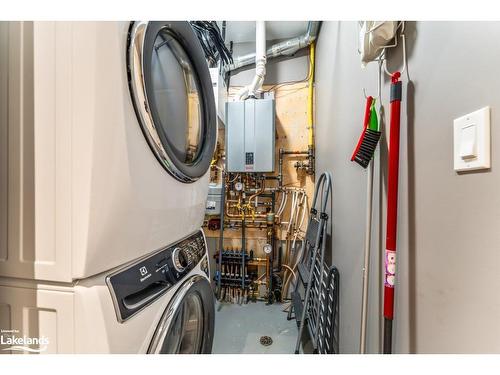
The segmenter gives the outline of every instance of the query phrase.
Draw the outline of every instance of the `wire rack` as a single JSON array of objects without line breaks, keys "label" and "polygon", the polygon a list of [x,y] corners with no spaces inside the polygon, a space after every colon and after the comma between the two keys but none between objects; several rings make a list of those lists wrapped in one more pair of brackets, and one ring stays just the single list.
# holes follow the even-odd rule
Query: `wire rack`
[{"label": "wire rack", "polygon": [[313,339],[313,346],[315,351],[319,354],[335,354],[339,353],[339,284],[340,279],[338,270],[335,266],[330,267],[326,264],[323,265],[323,275],[321,289],[319,284],[320,276],[320,265],[318,260],[315,264],[312,284],[311,288],[311,302],[308,308],[308,318],[307,322],[310,337]]},{"label": "wire rack", "polygon": [[[295,350],[296,354],[300,353],[300,345],[305,326],[313,347],[313,353],[330,354],[338,353],[339,345],[338,333],[339,321],[339,272],[334,266],[329,266],[325,261],[325,251],[327,247],[327,229],[329,218],[327,212],[327,205],[332,191],[331,174],[326,172],[320,176],[315,190],[310,219],[303,244],[303,257],[297,267],[298,275],[295,288],[291,295],[292,304],[288,314],[288,320],[294,314],[299,330]],[[318,205],[318,196],[320,196],[320,202]]]}]

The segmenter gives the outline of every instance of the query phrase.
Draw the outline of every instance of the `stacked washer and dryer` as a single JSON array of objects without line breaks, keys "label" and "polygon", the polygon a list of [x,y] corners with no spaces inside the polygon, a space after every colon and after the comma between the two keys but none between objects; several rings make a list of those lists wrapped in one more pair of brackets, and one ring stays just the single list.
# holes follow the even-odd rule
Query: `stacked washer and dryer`
[{"label": "stacked washer and dryer", "polygon": [[210,75],[200,43],[187,22],[2,22],[0,26],[0,316],[1,352],[92,353],[206,353],[211,351],[214,328],[214,301],[210,283],[207,248],[202,228],[208,184],[208,172],[216,141],[216,112]]}]

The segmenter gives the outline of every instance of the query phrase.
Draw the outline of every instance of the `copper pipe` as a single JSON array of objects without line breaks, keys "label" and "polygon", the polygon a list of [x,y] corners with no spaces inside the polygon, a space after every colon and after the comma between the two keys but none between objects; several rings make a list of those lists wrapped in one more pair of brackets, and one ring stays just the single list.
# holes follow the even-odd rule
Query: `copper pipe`
[{"label": "copper pipe", "polygon": [[[231,214],[229,210],[231,209],[229,208],[235,208],[235,207],[230,205],[229,202],[226,202],[226,211],[225,216],[229,217],[230,219],[234,219],[243,220],[243,217],[245,217],[245,219],[252,218],[266,218],[267,216],[267,214],[266,213],[262,214],[257,213],[252,215],[234,214]],[[251,222],[254,220],[250,220]]]},{"label": "copper pipe", "polygon": [[248,261],[248,265],[253,267],[257,267],[259,269],[265,266],[265,263],[263,262]]},{"label": "copper pipe", "polygon": [[[251,220],[251,224],[246,223],[245,225],[249,228],[260,229],[262,230],[267,229],[267,221],[263,220]],[[228,221],[231,222],[235,224],[234,227],[238,227],[241,226],[241,219],[237,218],[239,219],[232,219]]]},{"label": "copper pipe", "polygon": [[261,189],[251,196],[250,197],[248,200],[248,204],[249,206],[252,200],[252,199],[261,194],[265,191],[265,180],[262,180]]},{"label": "copper pipe", "polygon": [[307,150],[303,151],[293,150],[283,150],[282,153],[284,155],[308,155],[308,151]]}]

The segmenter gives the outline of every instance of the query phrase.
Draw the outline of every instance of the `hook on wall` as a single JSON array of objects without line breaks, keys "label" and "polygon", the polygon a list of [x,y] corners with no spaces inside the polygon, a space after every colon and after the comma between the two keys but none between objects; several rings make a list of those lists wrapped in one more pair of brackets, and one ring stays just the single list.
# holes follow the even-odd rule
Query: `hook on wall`
[{"label": "hook on wall", "polygon": [[[400,37],[402,38],[403,66],[402,70],[400,72],[401,76],[404,73],[407,67],[406,43],[406,39],[404,31],[405,29],[405,22],[403,21],[402,23]],[[389,72],[387,68],[387,60],[385,57],[385,48],[383,54],[385,62],[384,67],[384,69],[385,73],[392,77],[394,73]],[[397,41],[396,44],[394,45],[397,45]]]},{"label": "hook on wall", "polygon": [[[407,67],[406,45],[405,28],[405,21],[400,21],[397,25],[396,29],[396,33],[393,44],[387,45],[383,48],[383,51],[377,59],[373,60],[378,62],[378,77],[377,96],[373,97],[373,99],[377,99],[380,97],[381,85],[382,65],[386,74],[392,77],[396,72],[394,73],[389,72],[387,68],[387,61],[386,52],[388,48],[392,48],[397,47],[399,38],[400,36],[402,39],[403,61],[403,66],[401,71],[399,72],[401,76],[406,71]],[[368,33],[372,32],[382,25],[381,23],[364,33]],[[363,88],[363,95],[367,100],[368,96],[365,88]],[[359,47],[357,52],[360,53]],[[399,29],[399,37],[397,33]]]}]

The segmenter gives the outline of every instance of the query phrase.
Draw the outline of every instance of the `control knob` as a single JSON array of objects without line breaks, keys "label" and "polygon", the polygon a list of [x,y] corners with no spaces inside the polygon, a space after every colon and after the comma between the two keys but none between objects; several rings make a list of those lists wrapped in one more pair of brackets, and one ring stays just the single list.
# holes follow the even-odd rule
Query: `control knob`
[{"label": "control knob", "polygon": [[188,253],[182,248],[178,247],[174,249],[172,254],[173,264],[174,267],[177,272],[182,272],[188,267],[191,262],[191,258],[189,253]]}]

